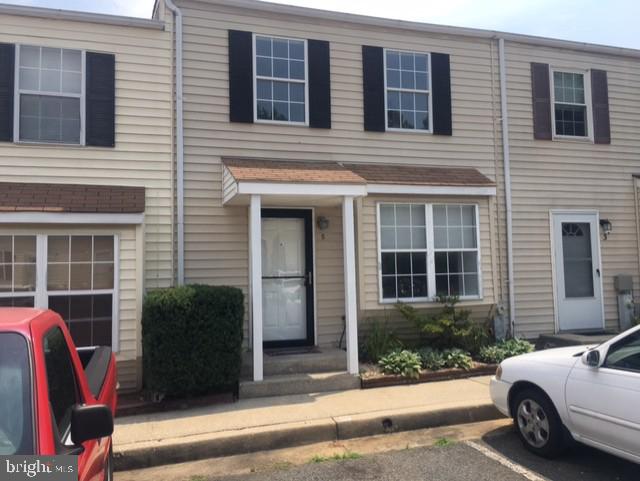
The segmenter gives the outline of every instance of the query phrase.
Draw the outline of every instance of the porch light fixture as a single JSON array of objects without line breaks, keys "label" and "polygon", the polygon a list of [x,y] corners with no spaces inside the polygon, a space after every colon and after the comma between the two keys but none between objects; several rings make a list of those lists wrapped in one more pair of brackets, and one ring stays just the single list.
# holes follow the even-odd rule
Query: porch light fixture
[{"label": "porch light fixture", "polygon": [[600,219],[599,223],[603,234],[603,239],[606,240],[611,232],[612,232],[612,223],[607,219]]},{"label": "porch light fixture", "polygon": [[329,220],[327,217],[323,216],[319,216],[317,219],[317,226],[320,231],[324,231],[328,229],[330,224]]}]

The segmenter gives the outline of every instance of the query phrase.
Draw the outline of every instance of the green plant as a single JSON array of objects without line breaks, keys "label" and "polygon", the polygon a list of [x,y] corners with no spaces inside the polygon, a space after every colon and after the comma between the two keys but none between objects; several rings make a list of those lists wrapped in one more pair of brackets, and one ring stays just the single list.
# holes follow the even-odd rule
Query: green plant
[{"label": "green plant", "polygon": [[311,458],[310,463],[321,463],[329,461],[338,461],[351,460],[358,459],[362,457],[359,453],[355,452],[348,451],[344,453],[339,453],[329,456],[316,455]]},{"label": "green plant", "polygon": [[424,348],[419,351],[421,358],[423,368],[434,371],[446,368],[460,368],[468,371],[472,366],[473,361],[469,353],[457,348],[441,350],[437,350],[430,348]]},{"label": "green plant", "polygon": [[162,289],[149,292],[144,300],[142,320],[143,369],[145,386],[150,392],[171,397],[186,397],[235,388],[239,378],[241,365],[241,352],[244,312],[244,301],[242,291],[236,288],[199,285],[190,285],[174,288]]},{"label": "green plant", "polygon": [[493,364],[501,363],[504,359],[534,351],[534,345],[525,340],[515,338],[499,342],[493,345],[483,347],[479,352],[478,359],[482,362]]},{"label": "green plant", "polygon": [[383,322],[373,318],[369,323],[369,328],[361,349],[363,358],[373,363],[377,363],[381,357],[394,350],[401,348],[402,344],[395,334],[389,328],[387,322]]},{"label": "green plant", "polygon": [[490,331],[486,324],[481,324],[471,319],[471,311],[462,309],[456,309],[456,305],[460,300],[456,297],[439,296],[436,300],[443,305],[442,310],[435,315],[424,314],[407,304],[397,304],[397,308],[406,319],[417,327],[423,344],[428,344],[438,349],[444,349],[456,347],[475,354],[479,352],[481,348],[490,342]]},{"label": "green plant", "polygon": [[411,378],[419,378],[421,363],[420,355],[415,352],[407,350],[395,350],[380,358],[378,363],[384,373],[389,374],[393,374]]},{"label": "green plant", "polygon": [[445,447],[454,444],[454,441],[451,440],[445,437],[441,438],[439,438],[434,444],[435,447]]}]

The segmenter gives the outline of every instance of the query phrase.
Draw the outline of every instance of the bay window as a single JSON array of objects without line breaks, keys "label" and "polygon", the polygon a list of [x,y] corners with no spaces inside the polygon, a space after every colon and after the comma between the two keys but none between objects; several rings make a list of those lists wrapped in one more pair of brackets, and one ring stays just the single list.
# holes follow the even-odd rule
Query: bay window
[{"label": "bay window", "polygon": [[381,302],[413,302],[434,300],[438,296],[457,296],[464,299],[481,298],[481,288],[478,214],[476,205],[451,204],[447,205],[410,203],[379,203],[378,207],[379,285]]}]

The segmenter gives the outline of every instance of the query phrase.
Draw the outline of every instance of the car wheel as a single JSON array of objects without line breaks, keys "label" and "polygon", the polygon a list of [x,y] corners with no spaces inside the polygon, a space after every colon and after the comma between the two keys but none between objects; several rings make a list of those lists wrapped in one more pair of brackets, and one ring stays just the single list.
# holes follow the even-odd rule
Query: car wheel
[{"label": "car wheel", "polygon": [[535,454],[546,457],[554,457],[562,453],[565,447],[563,425],[552,402],[541,391],[534,389],[526,389],[516,395],[513,405],[514,409],[514,423],[520,438],[526,448]]},{"label": "car wheel", "polygon": [[110,448],[106,463],[104,477],[104,481],[113,481],[113,465],[114,467],[113,458],[113,447],[111,444]]}]

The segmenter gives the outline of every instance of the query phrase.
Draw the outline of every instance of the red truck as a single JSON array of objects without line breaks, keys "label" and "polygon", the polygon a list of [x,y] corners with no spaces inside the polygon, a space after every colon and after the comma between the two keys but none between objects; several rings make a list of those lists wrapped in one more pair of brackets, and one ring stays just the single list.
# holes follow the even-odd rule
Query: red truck
[{"label": "red truck", "polygon": [[64,321],[54,311],[26,308],[0,308],[0,455],[26,454],[55,455],[69,454],[78,455],[78,481],[111,481],[113,477],[112,446],[113,418],[117,404],[115,358],[109,347],[76,348]]}]

